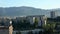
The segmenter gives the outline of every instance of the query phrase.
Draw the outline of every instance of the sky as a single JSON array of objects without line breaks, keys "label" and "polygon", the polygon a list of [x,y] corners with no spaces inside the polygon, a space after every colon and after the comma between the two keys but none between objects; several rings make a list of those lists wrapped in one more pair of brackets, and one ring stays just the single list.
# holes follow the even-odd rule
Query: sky
[{"label": "sky", "polygon": [[38,8],[45,9],[51,9],[60,8],[60,0],[0,0],[0,7],[16,7],[25,6]]}]

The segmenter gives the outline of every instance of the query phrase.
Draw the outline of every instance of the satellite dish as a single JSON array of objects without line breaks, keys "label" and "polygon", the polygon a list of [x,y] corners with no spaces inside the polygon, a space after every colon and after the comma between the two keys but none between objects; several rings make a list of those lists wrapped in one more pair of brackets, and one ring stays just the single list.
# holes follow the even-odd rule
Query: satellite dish
[{"label": "satellite dish", "polygon": [[10,21],[10,24],[12,24],[12,21]]}]

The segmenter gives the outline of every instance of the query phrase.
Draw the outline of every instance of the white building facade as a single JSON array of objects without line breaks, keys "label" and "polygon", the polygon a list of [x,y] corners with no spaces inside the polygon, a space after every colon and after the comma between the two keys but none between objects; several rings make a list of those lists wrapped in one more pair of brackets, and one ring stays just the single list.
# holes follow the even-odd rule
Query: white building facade
[{"label": "white building facade", "polygon": [[30,24],[34,24],[35,23],[35,19],[39,20],[38,21],[38,26],[40,26],[46,22],[44,17],[46,16],[43,15],[35,15],[31,16],[27,16],[27,18],[30,23]]}]

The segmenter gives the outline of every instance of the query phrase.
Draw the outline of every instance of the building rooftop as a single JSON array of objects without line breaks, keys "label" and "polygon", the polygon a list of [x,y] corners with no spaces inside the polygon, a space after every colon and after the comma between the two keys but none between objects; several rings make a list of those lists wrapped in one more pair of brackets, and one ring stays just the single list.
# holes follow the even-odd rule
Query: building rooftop
[{"label": "building rooftop", "polygon": [[37,17],[46,16],[44,15],[31,15],[29,16],[26,17]]}]

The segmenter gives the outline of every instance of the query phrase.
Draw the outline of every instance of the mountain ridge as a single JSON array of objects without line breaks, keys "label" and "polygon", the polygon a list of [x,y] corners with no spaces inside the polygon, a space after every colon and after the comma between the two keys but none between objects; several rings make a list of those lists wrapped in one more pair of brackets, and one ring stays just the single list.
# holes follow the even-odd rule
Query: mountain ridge
[{"label": "mountain ridge", "polygon": [[[44,9],[34,8],[34,7],[27,7],[27,6],[22,6],[22,7],[9,7],[9,8],[3,8],[2,7],[0,8],[0,16],[11,16],[12,17],[12,16],[24,16],[24,15],[46,15],[49,16],[50,15],[50,12],[51,10],[44,10]],[[58,11],[58,10],[55,9],[55,11]],[[59,11],[60,11],[60,10]]]}]

